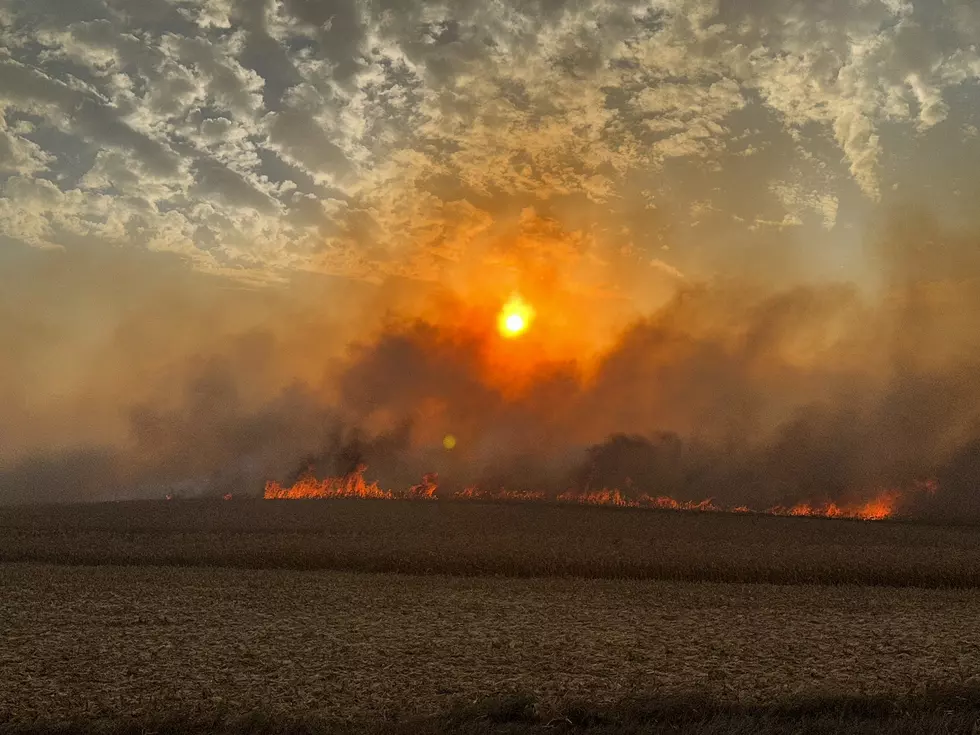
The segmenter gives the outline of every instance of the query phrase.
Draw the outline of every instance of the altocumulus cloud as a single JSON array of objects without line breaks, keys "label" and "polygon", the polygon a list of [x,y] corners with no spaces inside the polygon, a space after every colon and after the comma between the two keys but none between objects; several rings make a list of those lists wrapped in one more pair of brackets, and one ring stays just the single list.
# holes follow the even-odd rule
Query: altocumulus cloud
[{"label": "altocumulus cloud", "polygon": [[[475,450],[493,467],[500,448],[551,446],[556,462],[613,432],[666,431],[723,445],[735,436],[748,443],[714,486],[747,487],[770,499],[938,476],[951,493],[970,494],[977,421],[970,378],[977,363],[977,179],[980,9],[973,0],[646,0],[529,0],[525,2],[360,0],[13,0],[0,5],[0,314],[0,460],[14,469],[0,478],[17,497],[106,497],[138,486],[151,495],[172,483],[256,487],[330,446],[337,428],[371,422],[411,445],[414,427],[444,420],[461,442],[453,457]],[[578,342],[531,382],[522,404],[493,389],[481,371],[484,344],[466,331],[474,313],[519,287],[538,297],[539,324],[563,318],[565,333],[593,340],[592,384],[581,380]],[[391,472],[416,478],[431,457]],[[790,467],[776,491],[765,482]]]},{"label": "altocumulus cloud", "polygon": [[[404,271],[405,254],[436,250],[516,203],[559,211],[563,202],[585,202],[596,219],[624,223],[620,238],[646,248],[668,212],[672,227],[698,226],[701,240],[713,241],[712,228],[835,227],[843,198],[858,210],[887,196],[908,172],[893,162],[937,125],[952,128],[951,143],[970,136],[950,121],[966,114],[980,70],[975,40],[980,12],[970,0],[834,2],[829,3],[707,0],[480,2],[433,2],[217,0],[85,0],[15,0],[0,11],[0,229],[8,239],[48,248],[85,238],[179,253],[203,269],[269,280],[301,268],[353,276]],[[734,178],[755,196],[740,199],[724,191]],[[691,213],[690,202],[713,196],[712,208]],[[369,232],[374,250],[357,252]]]}]

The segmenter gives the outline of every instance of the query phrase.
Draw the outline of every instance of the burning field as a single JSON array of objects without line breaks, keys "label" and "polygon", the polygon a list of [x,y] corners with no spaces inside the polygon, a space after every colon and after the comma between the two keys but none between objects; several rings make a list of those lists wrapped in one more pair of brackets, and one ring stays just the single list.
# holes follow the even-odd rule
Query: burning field
[{"label": "burning field", "polygon": [[[63,450],[23,451],[0,467],[0,495],[8,502],[194,497],[494,499],[871,519],[976,520],[980,414],[975,377],[980,351],[962,316],[979,310],[972,287],[938,287],[912,282],[879,304],[849,287],[801,287],[787,291],[736,285],[685,286],[648,315],[621,315],[613,302],[589,317],[583,298],[554,286],[525,286],[509,297],[435,289],[357,324],[361,331],[302,352],[305,338],[321,326],[315,321],[230,326],[207,342],[192,331],[185,336],[189,354],[169,353],[165,370],[146,365],[156,379],[135,385],[115,374],[114,365],[137,359],[122,342],[94,360],[108,359],[65,415],[102,416],[106,441],[69,441]],[[913,311],[930,326],[920,330],[908,322]],[[110,401],[97,411],[88,401]]]},{"label": "burning field", "polygon": [[9,683],[0,694],[0,733],[26,735],[54,732],[325,733],[480,734],[732,732],[969,733],[980,718],[980,655],[973,622],[980,613],[980,527],[901,520],[824,517],[792,510],[764,513],[640,506],[621,495],[441,498],[437,478],[429,476],[405,493],[387,492],[357,473],[323,481],[306,478],[278,492],[300,499],[184,499],[7,508],[0,511],[0,678]]},{"label": "burning field", "polygon": [[[947,342],[905,344],[907,308],[930,309],[931,335],[954,309],[973,309],[966,291],[938,291],[914,283],[892,302],[873,306],[851,289],[802,289],[781,293],[718,286],[684,290],[649,316],[611,328],[606,340],[577,346],[565,327],[548,322],[554,315],[515,296],[495,311],[470,310],[454,299],[421,318],[390,321],[374,338],[356,343],[335,379],[340,418],[322,434],[318,446],[278,471],[269,466],[252,487],[267,498],[362,497],[405,499],[546,501],[639,507],[802,515],[878,520],[891,517],[965,521],[975,517],[978,401],[972,398],[975,345],[951,325]],[[548,307],[560,313],[572,307],[563,302]]]},{"label": "burning field", "polygon": [[478,735],[673,733],[980,734],[980,0],[0,0],[0,735],[357,734]]},{"label": "burning field", "polygon": [[[448,499],[459,501],[470,500],[519,503],[552,501],[557,503],[683,511],[742,513],[760,513],[770,515],[855,519],[875,521],[891,518],[903,499],[900,491],[883,491],[868,501],[857,505],[839,505],[832,501],[817,505],[801,501],[791,507],[775,506],[760,511],[744,506],[728,507],[720,506],[710,499],[699,501],[680,501],[667,496],[654,497],[644,494],[633,496],[618,489],[583,491],[569,490],[550,497],[541,491],[512,491],[505,488],[488,491],[473,486],[451,494]],[[364,478],[366,467],[362,465],[349,475],[319,480],[311,473],[303,476],[287,488],[272,480],[265,485],[264,498],[268,500],[336,499],[439,500],[438,475],[426,474],[420,483],[402,492],[381,489],[377,482],[367,483]],[[935,487],[927,484],[923,488],[928,492],[935,492]]]},{"label": "burning field", "polygon": [[971,732],[980,718],[979,658],[971,621],[980,613],[980,389],[980,302],[974,281],[949,279],[952,260],[930,279],[919,278],[918,252],[897,236],[887,243],[887,281],[877,293],[843,284],[778,285],[746,281],[677,282],[641,310],[602,280],[625,266],[582,260],[578,240],[553,222],[527,212],[481,244],[483,260],[461,262],[449,281],[402,288],[391,279],[366,295],[338,295],[328,306],[302,289],[221,294],[179,280],[167,284],[180,298],[153,300],[154,278],[135,265],[125,298],[148,308],[80,362],[49,360],[36,370],[37,350],[12,351],[25,387],[16,397],[22,421],[0,414],[0,550],[0,681],[0,734],[101,729],[105,732],[409,732],[413,733],[718,732]]},{"label": "burning field", "polygon": [[0,511],[0,561],[92,565],[134,564],[336,570],[416,574],[436,573],[467,576],[564,577],[789,584],[854,584],[903,587],[968,588],[980,586],[980,528],[969,525],[952,526],[888,520],[875,523],[852,519],[653,509],[562,502],[428,501],[340,498],[329,500],[270,501],[258,499],[149,501],[78,506],[40,506]]}]

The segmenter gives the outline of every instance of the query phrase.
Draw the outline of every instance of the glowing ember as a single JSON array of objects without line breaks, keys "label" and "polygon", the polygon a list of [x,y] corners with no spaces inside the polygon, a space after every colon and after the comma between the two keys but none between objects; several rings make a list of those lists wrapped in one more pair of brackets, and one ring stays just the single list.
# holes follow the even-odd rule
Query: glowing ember
[{"label": "glowing ember", "polygon": [[515,294],[503,307],[498,317],[498,329],[501,335],[509,339],[517,338],[527,330],[534,315],[534,309],[519,296]]}]

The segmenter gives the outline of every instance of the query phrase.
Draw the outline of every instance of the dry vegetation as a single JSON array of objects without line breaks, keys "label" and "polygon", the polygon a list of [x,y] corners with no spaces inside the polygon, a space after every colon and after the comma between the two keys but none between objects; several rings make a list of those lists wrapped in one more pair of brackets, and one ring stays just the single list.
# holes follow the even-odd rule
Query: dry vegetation
[{"label": "dry vegetation", "polygon": [[[264,570],[85,567],[9,564],[0,566],[2,632],[0,638],[0,718],[12,729],[83,718],[113,720],[125,712],[138,723],[163,712],[207,713],[260,711],[277,722],[299,717],[336,726],[431,717],[494,692],[527,694],[550,716],[582,720],[581,700],[599,712],[623,700],[661,702],[698,692],[712,703],[698,710],[704,716],[726,712],[725,708],[791,709],[800,697],[881,697],[890,702],[940,686],[975,687],[980,664],[975,622],[980,616],[980,591],[712,584],[613,580],[464,578]],[[514,718],[538,716],[520,711]]]},{"label": "dry vegetation", "polygon": [[366,500],[284,501],[243,500],[147,502],[0,510],[0,560],[82,564],[144,564],[229,566],[253,568],[330,569],[401,573],[691,580],[791,584],[820,583],[934,587],[980,587],[980,528],[938,526],[905,522],[870,522],[552,505],[370,501]]},{"label": "dry vegetation", "polygon": [[376,720],[348,723],[307,714],[276,715],[263,712],[235,713],[224,708],[98,720],[80,719],[54,724],[0,723],[1,735],[74,735],[81,732],[96,735],[373,735],[643,735],[785,735],[805,733],[809,735],[953,735],[975,735],[980,717],[980,692],[971,688],[942,690],[905,698],[856,696],[799,698],[790,703],[762,706],[722,704],[697,696],[646,698],[621,702],[609,707],[568,703],[549,708],[524,695],[489,697],[436,716],[403,721]]},{"label": "dry vegetation", "polygon": [[[972,733],[980,718],[980,529],[905,523],[642,511],[590,507],[437,502],[402,503],[357,501],[178,501],[3,509],[0,513],[0,664],[0,735],[49,732],[156,733],[465,733],[646,732],[747,733]],[[366,570],[410,574],[360,574]]]}]

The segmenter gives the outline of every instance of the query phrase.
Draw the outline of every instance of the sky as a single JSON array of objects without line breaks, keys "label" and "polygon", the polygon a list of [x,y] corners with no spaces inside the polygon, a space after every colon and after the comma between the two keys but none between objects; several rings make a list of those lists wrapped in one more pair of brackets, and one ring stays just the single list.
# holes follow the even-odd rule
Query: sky
[{"label": "sky", "polygon": [[[974,398],[958,378],[974,366],[980,145],[980,8],[971,0],[649,0],[645,2],[574,0],[411,2],[388,0],[9,0],[0,5],[0,344],[0,499],[99,497],[158,491],[177,482],[202,490],[231,466],[249,489],[319,451],[341,424],[377,436],[411,423],[409,445],[420,450],[454,430],[484,463],[515,441],[556,446],[573,423],[576,448],[620,430],[650,435],[662,429],[688,437],[751,436],[758,450],[814,405],[842,408],[841,385],[863,385],[869,398],[866,433],[879,436],[882,405],[911,396],[906,381],[958,387],[924,399],[914,413],[943,424],[933,409]],[[905,470],[909,482],[946,465],[973,440],[974,413],[967,411],[946,426],[904,424],[899,439],[924,429],[943,439]],[[533,303],[536,319],[521,346],[493,346],[482,329],[514,293]],[[693,345],[649,366],[649,332]],[[578,396],[562,421],[543,419],[564,403],[562,390]],[[875,445],[853,461],[866,467],[887,453]],[[860,482],[871,485],[900,473],[892,464]]]}]

